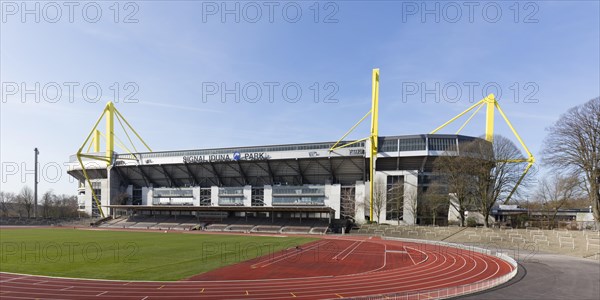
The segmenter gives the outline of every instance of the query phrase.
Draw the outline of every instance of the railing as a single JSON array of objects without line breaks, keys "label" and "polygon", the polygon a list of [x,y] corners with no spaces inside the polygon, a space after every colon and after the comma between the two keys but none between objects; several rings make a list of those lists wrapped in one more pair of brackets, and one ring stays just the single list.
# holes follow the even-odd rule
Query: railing
[{"label": "railing", "polygon": [[384,239],[439,245],[477,252],[483,254],[495,256],[505,261],[511,265],[514,269],[509,273],[499,277],[478,282],[451,287],[427,290],[408,291],[404,292],[378,295],[374,296],[358,297],[352,299],[387,299],[391,298],[396,299],[417,300],[426,299],[445,299],[474,293],[492,288],[505,283],[515,277],[518,271],[518,264],[514,259],[503,253],[498,252],[492,253],[491,250],[475,247],[445,242],[421,240],[401,238],[384,237]]}]

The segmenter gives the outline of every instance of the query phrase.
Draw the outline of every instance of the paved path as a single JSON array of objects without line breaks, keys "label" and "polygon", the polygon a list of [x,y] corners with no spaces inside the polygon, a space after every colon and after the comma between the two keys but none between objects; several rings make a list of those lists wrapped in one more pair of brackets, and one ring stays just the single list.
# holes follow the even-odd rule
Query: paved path
[{"label": "paved path", "polygon": [[563,255],[543,254],[538,253],[526,261],[520,262],[517,276],[504,285],[489,291],[463,297],[459,299],[495,299],[499,300],[514,299],[544,299],[553,300],[566,299],[573,300],[600,299],[600,262],[589,259],[577,258]]}]

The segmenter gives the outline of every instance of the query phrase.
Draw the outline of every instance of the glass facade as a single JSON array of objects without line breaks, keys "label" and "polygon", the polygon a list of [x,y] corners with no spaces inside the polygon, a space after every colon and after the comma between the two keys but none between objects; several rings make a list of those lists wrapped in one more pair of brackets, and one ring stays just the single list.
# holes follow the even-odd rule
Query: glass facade
[{"label": "glass facade", "polygon": [[92,182],[92,187],[93,191],[92,198],[92,217],[99,217],[100,215],[100,211],[95,200],[93,196],[95,194],[99,203],[101,203],[102,199],[102,195],[101,182]]},{"label": "glass facade", "polygon": [[289,205],[293,206],[298,205],[312,205],[321,206],[325,205],[325,186],[273,186],[273,198],[272,200],[273,206],[280,205]]},{"label": "glass facade", "polygon": [[244,200],[243,187],[219,187],[219,193],[218,198],[219,196],[218,204],[225,206],[244,206]]},{"label": "glass facade", "polygon": [[264,188],[262,187],[253,187],[252,190],[251,202],[251,206],[264,206]]},{"label": "glass facade", "polygon": [[211,206],[212,200],[212,193],[211,188],[201,188],[200,191],[200,206]]}]

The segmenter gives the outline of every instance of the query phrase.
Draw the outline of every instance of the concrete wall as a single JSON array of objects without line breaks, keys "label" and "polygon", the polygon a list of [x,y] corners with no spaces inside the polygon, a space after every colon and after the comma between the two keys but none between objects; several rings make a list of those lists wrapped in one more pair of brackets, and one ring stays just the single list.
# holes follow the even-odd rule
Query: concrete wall
[{"label": "concrete wall", "polygon": [[264,205],[267,206],[272,206],[272,186],[268,185],[265,185],[264,188]]},{"label": "concrete wall", "polygon": [[355,202],[356,208],[355,221],[360,224],[365,224],[366,220],[365,216],[369,214],[368,207],[365,206],[368,200],[368,182],[357,181],[355,185]]},{"label": "concrete wall", "polygon": [[325,187],[325,206],[331,207],[331,208],[335,209],[335,218],[338,219],[340,218],[340,213],[341,191],[341,185],[339,184],[326,184]]}]

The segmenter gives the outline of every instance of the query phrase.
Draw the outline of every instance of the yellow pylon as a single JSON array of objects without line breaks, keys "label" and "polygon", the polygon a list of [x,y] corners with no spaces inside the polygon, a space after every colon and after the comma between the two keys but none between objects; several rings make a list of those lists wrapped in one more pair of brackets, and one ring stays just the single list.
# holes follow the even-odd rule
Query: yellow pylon
[{"label": "yellow pylon", "polygon": [[[369,172],[370,176],[369,205],[369,220],[373,221],[373,208],[374,186],[375,168],[378,149],[378,110],[379,88],[379,68],[372,70],[372,108],[333,145],[329,150],[331,152],[337,149],[343,148],[363,141],[369,140],[370,142],[369,158],[370,162],[370,168]],[[365,117],[371,115],[371,123],[370,136],[365,138],[361,139],[338,146],[339,143],[347,136],[361,123],[367,118]]]},{"label": "yellow pylon", "polygon": [[527,154],[527,158],[523,159],[509,159],[502,162],[519,163],[528,162],[527,166],[513,189],[512,189],[504,203],[508,203],[510,199],[528,172],[535,162],[535,158],[526,145],[506,115],[501,108],[493,93],[488,95],[488,96],[474,104],[456,116],[434,130],[429,134],[434,134],[463,116],[472,110],[476,109],[471,116],[466,121],[458,130],[455,134],[459,134],[463,129],[484,105],[486,106],[486,118],[485,139],[490,142],[493,142],[494,128],[494,118],[495,110],[496,108],[504,120],[511,130],[513,134]]},{"label": "yellow pylon", "polygon": [[[107,168],[111,166],[113,161],[115,140],[114,122],[115,118],[121,126],[134,150],[135,146],[123,124],[124,121],[127,126],[143,144],[148,151],[152,151],[150,148],[116,108],[112,102],[108,102],[103,111],[77,153],[77,158],[82,170],[82,172],[91,191],[93,199],[97,206],[102,217],[105,217],[103,210],[96,194],[95,193],[85,167],[81,158],[87,158],[106,162]],[[106,133],[103,135],[97,128],[103,117],[106,117]],[[105,139],[105,155],[97,155],[100,151],[100,138],[101,134]],[[92,145],[95,153],[92,154],[83,152],[91,138],[91,142],[88,147],[88,152]],[[120,146],[126,153],[132,153],[125,146],[121,146],[122,142]]]}]

